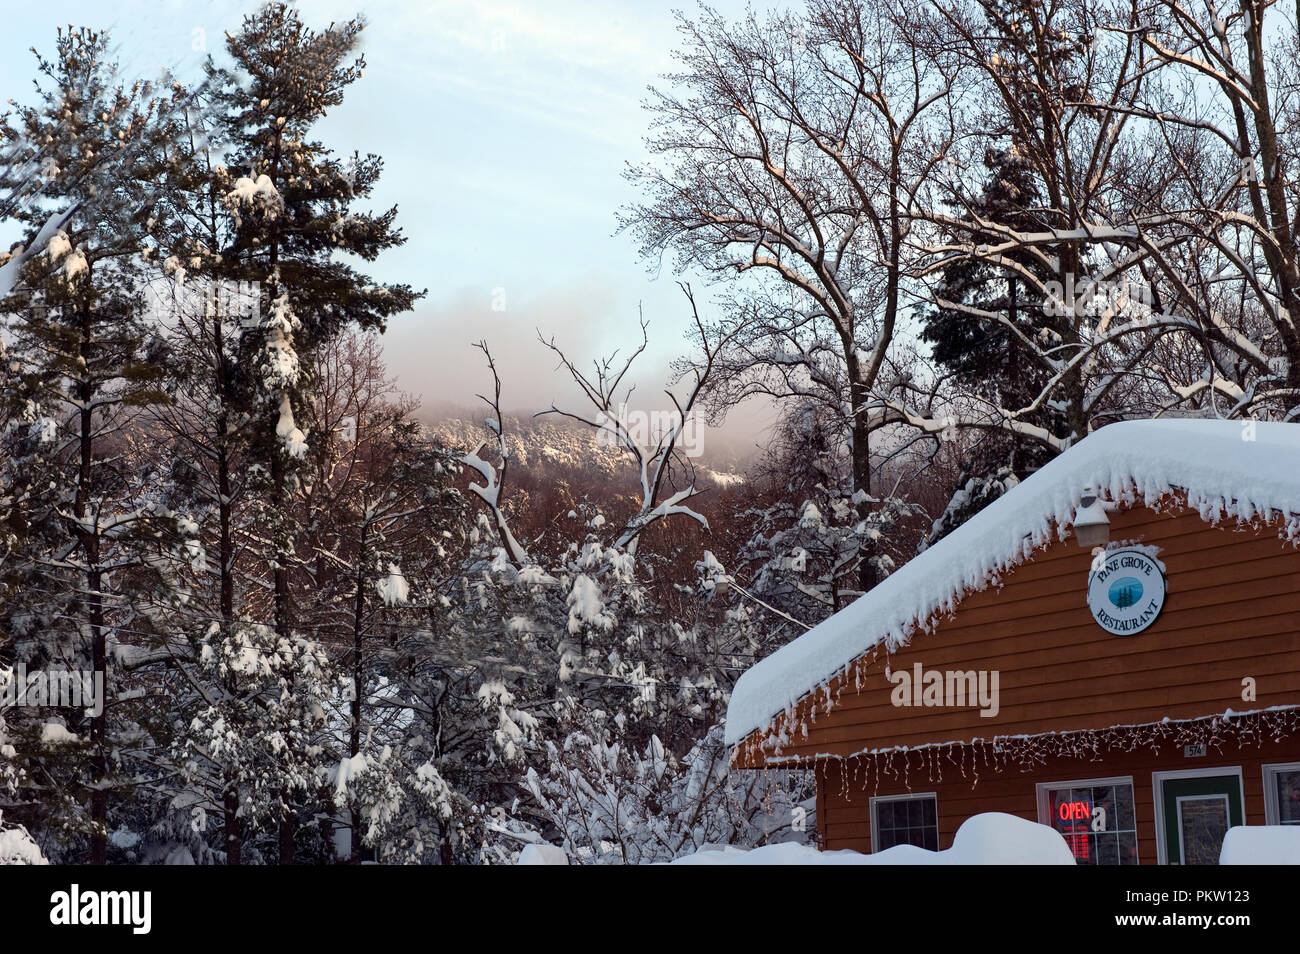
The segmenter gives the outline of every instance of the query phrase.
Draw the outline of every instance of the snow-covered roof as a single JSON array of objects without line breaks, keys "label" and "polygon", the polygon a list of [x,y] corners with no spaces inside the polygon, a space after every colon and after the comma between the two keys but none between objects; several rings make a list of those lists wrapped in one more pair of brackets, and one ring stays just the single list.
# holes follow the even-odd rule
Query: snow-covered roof
[{"label": "snow-covered roof", "polygon": [[964,594],[995,584],[999,575],[1028,558],[1037,547],[1066,537],[1083,491],[1090,487],[1109,499],[1153,503],[1176,491],[1210,523],[1226,517],[1245,521],[1282,519],[1285,538],[1300,546],[1300,424],[1181,419],[1120,421],[1094,432],[990,505],[931,548],[921,553],[856,601],[755,665],[738,680],[727,711],[726,740],[731,745],[769,724],[774,717],[842,673],[859,657],[881,642],[894,650],[953,610]]}]

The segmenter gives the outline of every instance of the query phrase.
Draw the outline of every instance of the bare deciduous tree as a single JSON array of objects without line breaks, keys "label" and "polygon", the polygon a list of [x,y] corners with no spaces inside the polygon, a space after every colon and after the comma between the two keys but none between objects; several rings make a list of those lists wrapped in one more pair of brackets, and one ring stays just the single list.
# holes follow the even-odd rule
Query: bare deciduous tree
[{"label": "bare deciduous tree", "polygon": [[[679,264],[722,277],[750,277],[731,286],[724,326],[735,329],[710,389],[713,405],[726,407],[754,394],[818,402],[839,421],[851,458],[852,491],[861,490],[864,511],[873,478],[866,407],[900,324],[912,212],[950,140],[949,91],[959,79],[954,58],[925,58],[908,37],[916,25],[908,12],[873,0],[813,0],[802,13],[753,13],[733,24],[706,7],[697,20],[680,17],[682,71],[669,76],[670,90],[653,91],[650,147],[656,160],[629,174],[645,192],[644,203],[624,211],[622,227],[635,231],[647,255],[675,254]],[[870,561],[863,561],[864,585],[870,585]]]}]

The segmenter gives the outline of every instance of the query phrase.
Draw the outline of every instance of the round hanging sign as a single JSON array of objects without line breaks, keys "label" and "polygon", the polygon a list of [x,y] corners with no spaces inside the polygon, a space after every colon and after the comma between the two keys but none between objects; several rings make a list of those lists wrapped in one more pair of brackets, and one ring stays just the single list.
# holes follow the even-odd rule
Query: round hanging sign
[{"label": "round hanging sign", "polygon": [[1125,548],[1105,552],[1095,563],[1089,578],[1087,598],[1089,608],[1096,622],[1109,633],[1121,636],[1137,635],[1153,624],[1163,608],[1166,595],[1166,582],[1160,566],[1151,556],[1139,549]]}]

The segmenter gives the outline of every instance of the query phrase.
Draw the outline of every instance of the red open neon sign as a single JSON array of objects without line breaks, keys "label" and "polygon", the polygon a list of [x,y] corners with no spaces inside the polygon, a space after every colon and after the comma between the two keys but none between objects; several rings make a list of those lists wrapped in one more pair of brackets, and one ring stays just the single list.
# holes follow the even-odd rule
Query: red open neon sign
[{"label": "red open neon sign", "polygon": [[1058,818],[1064,823],[1062,834],[1076,859],[1089,860],[1090,852],[1088,833],[1092,817],[1092,806],[1090,800],[1077,800],[1060,803],[1057,809]]},{"label": "red open neon sign", "polygon": [[1090,801],[1071,801],[1061,803],[1058,809],[1058,815],[1062,821],[1090,821],[1092,814]]}]

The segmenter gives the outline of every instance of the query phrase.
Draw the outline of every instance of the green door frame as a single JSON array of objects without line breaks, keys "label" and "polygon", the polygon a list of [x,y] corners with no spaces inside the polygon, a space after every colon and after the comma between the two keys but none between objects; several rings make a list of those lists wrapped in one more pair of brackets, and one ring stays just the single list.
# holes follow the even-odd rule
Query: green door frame
[{"label": "green door frame", "polygon": [[1193,770],[1153,772],[1153,785],[1155,806],[1158,859],[1161,864],[1182,864],[1178,808],[1178,798],[1192,796],[1223,795],[1228,801],[1228,827],[1245,825],[1242,773],[1238,765]]}]

